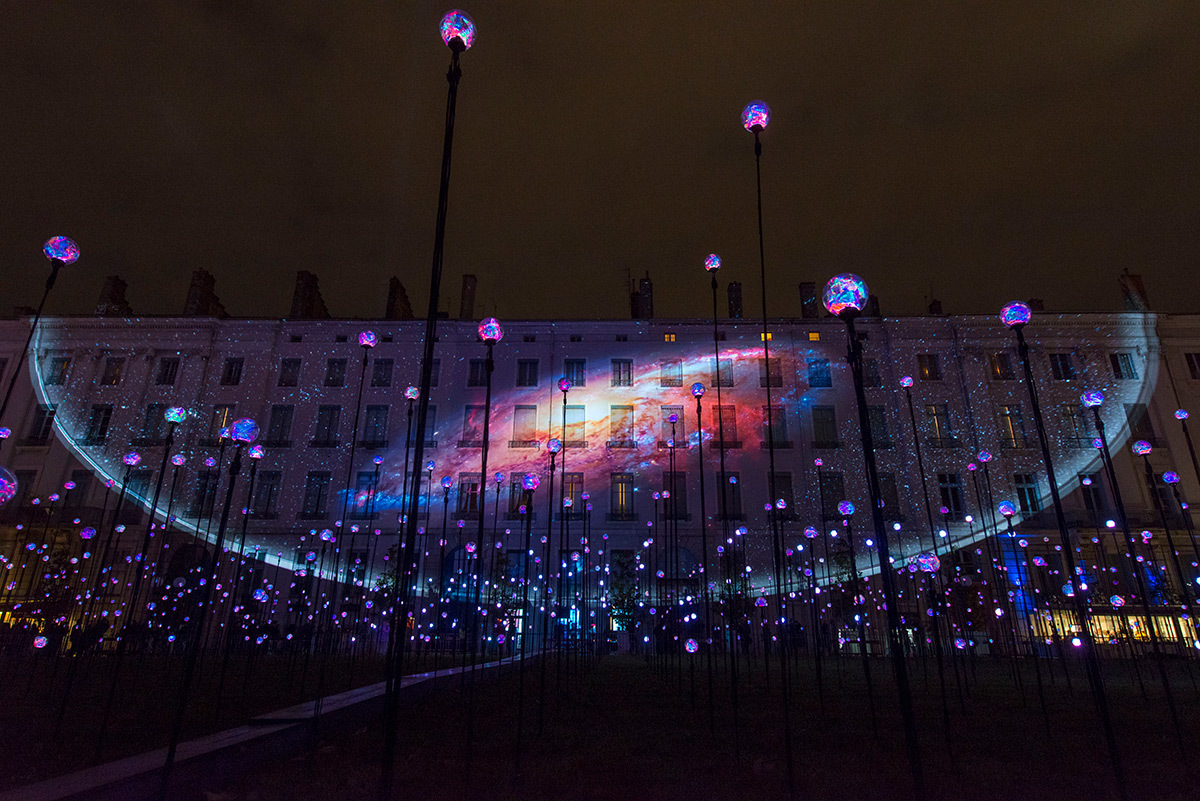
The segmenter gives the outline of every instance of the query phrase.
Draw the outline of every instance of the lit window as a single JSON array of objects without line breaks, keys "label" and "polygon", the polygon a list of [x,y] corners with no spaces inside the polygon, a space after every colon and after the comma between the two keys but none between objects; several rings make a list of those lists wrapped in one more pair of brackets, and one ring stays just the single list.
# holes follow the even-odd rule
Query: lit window
[{"label": "lit window", "polygon": [[813,342],[820,341],[820,332],[808,332],[808,340]]},{"label": "lit window", "polygon": [[673,333],[664,333],[664,342],[676,342],[676,335]]},{"label": "lit window", "polygon": [[772,341],[773,337],[772,333],[769,332],[765,333],[760,333],[760,341]]}]

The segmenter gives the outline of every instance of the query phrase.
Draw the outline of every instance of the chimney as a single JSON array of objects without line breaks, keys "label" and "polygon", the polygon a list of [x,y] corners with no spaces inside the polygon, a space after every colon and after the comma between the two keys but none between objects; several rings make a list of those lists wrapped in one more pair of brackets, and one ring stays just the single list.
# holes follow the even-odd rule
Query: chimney
[{"label": "chimney", "polygon": [[799,287],[801,299],[801,315],[802,319],[817,319],[819,315],[819,306],[817,300],[816,284],[813,282],[800,282]]},{"label": "chimney", "polygon": [[928,314],[934,316],[941,316],[944,314],[943,309],[943,305],[940,299],[932,298],[928,305]]},{"label": "chimney", "polygon": [[389,281],[389,287],[384,319],[389,320],[409,320],[414,318],[413,310],[405,289],[398,277],[393,276]]},{"label": "chimney", "polygon": [[98,316],[111,317],[126,317],[132,315],[132,310],[126,299],[127,284],[120,276],[112,275],[105,278],[94,314]]},{"label": "chimney", "polygon": [[459,320],[475,320],[474,310],[477,281],[476,276],[472,274],[464,274],[462,278],[462,286],[460,302]]},{"label": "chimney", "polygon": [[183,311],[183,316],[222,317],[227,316],[225,308],[221,303],[215,293],[215,277],[204,269],[197,269],[193,271]]},{"label": "chimney", "polygon": [[305,270],[299,270],[296,276],[292,307],[288,318],[295,319],[328,319],[330,315],[319,289],[317,275]]},{"label": "chimney", "polygon": [[1027,304],[1032,312],[1045,312],[1044,303],[1044,299],[1040,298],[1029,298]]},{"label": "chimney", "polygon": [[1118,278],[1119,285],[1124,299],[1126,311],[1149,311],[1148,297],[1140,274],[1130,274],[1127,267]]},{"label": "chimney", "polygon": [[878,318],[882,316],[879,304],[878,296],[874,294],[869,294],[867,301],[862,313],[864,317]]},{"label": "chimney", "polygon": [[730,282],[727,287],[728,303],[728,316],[732,319],[741,319],[743,315],[742,300],[742,286],[740,282]]},{"label": "chimney", "polygon": [[638,281],[637,288],[631,294],[631,315],[633,319],[653,319],[653,286],[647,270],[646,276]]}]

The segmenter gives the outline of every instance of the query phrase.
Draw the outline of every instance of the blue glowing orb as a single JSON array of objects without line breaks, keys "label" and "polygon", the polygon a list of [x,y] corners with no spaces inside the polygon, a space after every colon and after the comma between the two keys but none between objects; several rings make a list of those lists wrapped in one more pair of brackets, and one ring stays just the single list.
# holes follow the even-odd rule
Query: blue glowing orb
[{"label": "blue glowing orb", "polygon": [[530,473],[526,473],[522,479],[522,485],[523,489],[530,491],[536,490],[540,483],[540,479],[536,474]]},{"label": "blue glowing orb", "polygon": [[853,515],[856,509],[853,503],[849,501],[842,501],[837,505],[838,512],[844,517],[848,517]]},{"label": "blue glowing orb", "polygon": [[569,391],[572,386],[571,382],[566,376],[562,376],[557,383],[559,390],[565,393]]},{"label": "blue glowing orb", "polygon": [[257,460],[262,459],[265,455],[265,448],[261,445],[253,445],[248,450],[248,454],[249,458]]},{"label": "blue glowing orb", "polygon": [[97,530],[93,527],[86,527],[80,530],[79,535],[82,539],[86,540],[90,540],[96,536]]},{"label": "blue glowing orb", "polygon": [[265,589],[258,588],[254,590],[252,594],[252,598],[256,601],[260,602],[264,602],[268,600],[268,594]]},{"label": "blue glowing orb", "polygon": [[769,123],[771,114],[769,106],[764,101],[754,100],[745,106],[741,114],[741,120],[744,128],[748,131],[756,133],[763,131]]},{"label": "blue glowing orb", "polygon": [[1162,482],[1169,484],[1177,484],[1180,479],[1178,473],[1171,471],[1167,471],[1162,474]]},{"label": "blue glowing orb", "polygon": [[125,454],[122,460],[125,465],[132,467],[138,465],[141,460],[140,454],[136,452],[130,452]]},{"label": "blue glowing orb", "polygon": [[904,388],[911,388],[914,382],[911,376],[903,376],[900,380],[900,385]]},{"label": "blue glowing orb", "polygon": [[185,408],[177,406],[173,406],[166,409],[164,413],[164,418],[168,423],[175,424],[179,424],[185,421],[187,412]]},{"label": "blue glowing orb", "polygon": [[259,432],[259,428],[256,422],[250,418],[240,418],[234,422],[231,428],[231,436],[234,441],[247,444],[253,442],[258,438]]},{"label": "blue glowing orb", "polygon": [[811,526],[807,526],[804,530],[804,536],[809,539],[815,539],[818,535],[818,531],[815,527]]},{"label": "blue glowing orb", "polygon": [[755,602],[755,606],[760,608],[765,607],[768,605],[766,598],[762,597],[758,597]]},{"label": "blue glowing orb", "polygon": [[1070,583],[1065,583],[1061,589],[1063,594],[1068,597],[1073,597],[1075,594],[1075,590],[1074,586]]},{"label": "blue glowing orb", "polygon": [[449,489],[453,484],[453,478],[449,476],[444,476],[441,480],[441,486],[445,489]]},{"label": "blue glowing orb", "polygon": [[1140,456],[1146,456],[1152,452],[1152,447],[1149,442],[1142,440],[1138,440],[1131,446],[1132,454]]},{"label": "blue glowing orb", "polygon": [[13,473],[6,468],[0,466],[0,506],[2,506],[11,500],[17,493],[19,487],[17,478]]},{"label": "blue glowing orb", "polygon": [[465,12],[456,9],[449,12],[442,18],[439,28],[441,37],[446,45],[452,49],[467,50],[472,46],[476,37],[476,27],[472,20]]},{"label": "blue glowing orb", "polygon": [[1002,500],[998,505],[998,510],[1001,515],[1005,517],[1010,517],[1016,514],[1017,510],[1017,507],[1015,503],[1009,500]]},{"label": "blue glowing orb", "polygon": [[372,348],[376,346],[377,342],[377,337],[374,331],[368,330],[364,330],[358,334],[358,342],[360,346],[367,348]]},{"label": "blue glowing orb", "polygon": [[1182,421],[1188,419],[1189,415],[1187,411],[1183,409],[1177,409],[1174,413],[1175,419]]},{"label": "blue glowing orb", "polygon": [[1098,407],[1104,402],[1105,398],[1104,394],[1099,391],[1091,391],[1083,393],[1080,397],[1083,407],[1091,408]]},{"label": "blue glowing orb", "polygon": [[1115,608],[1119,608],[1124,606],[1126,602],[1122,596],[1118,595],[1112,595],[1109,599],[1110,604]]},{"label": "blue glowing orb", "polygon": [[186,457],[182,454],[177,453],[171,457],[171,462],[174,466],[178,467],[184,465],[186,462]]},{"label": "blue glowing orb", "polygon": [[691,385],[691,394],[698,399],[703,397],[706,391],[705,387],[702,383],[698,382]]},{"label": "blue glowing orb", "polygon": [[711,273],[720,269],[722,265],[722,261],[719,255],[714,253],[707,256],[704,262],[704,266],[705,270]]},{"label": "blue glowing orb", "polygon": [[992,460],[993,456],[989,451],[983,450],[979,452],[977,457],[979,461],[986,464]]},{"label": "blue glowing orb", "polygon": [[37,649],[41,649],[47,646],[49,641],[47,637],[43,635],[36,635],[33,640],[33,647]]},{"label": "blue glowing orb", "polygon": [[690,654],[694,654],[699,650],[699,646],[697,641],[692,638],[688,638],[685,643],[685,650]]},{"label": "blue glowing orb", "polygon": [[823,295],[823,305],[833,316],[840,316],[844,313],[855,314],[862,311],[868,300],[868,288],[864,280],[858,276],[850,273],[836,275],[827,282]]},{"label": "blue glowing orb", "polygon": [[913,558],[913,562],[922,572],[931,573],[937,572],[940,568],[940,560],[938,556],[931,552],[922,552]]},{"label": "blue glowing orb", "polygon": [[480,322],[478,328],[478,335],[481,340],[487,343],[497,343],[501,341],[503,337],[503,332],[499,322],[494,318],[489,317]]},{"label": "blue glowing orb", "polygon": [[968,643],[965,639],[960,637],[954,639],[954,647],[959,650],[963,650],[967,648]]},{"label": "blue glowing orb", "polygon": [[7,427],[0,427],[0,440],[8,439],[11,435],[11,430]]},{"label": "blue glowing orb", "polygon": [[550,453],[555,454],[559,453],[562,449],[562,441],[556,438],[551,438],[547,444],[547,449]]},{"label": "blue glowing orb", "polygon": [[1004,325],[1008,327],[1021,326],[1027,324],[1031,318],[1031,309],[1026,303],[1019,301],[1014,301],[1007,304],[1002,308],[1000,316]]},{"label": "blue glowing orb", "polygon": [[80,256],[80,252],[76,243],[68,237],[62,236],[55,236],[46,241],[43,248],[45,256],[51,260],[56,260],[65,265],[69,265],[75,262]]}]

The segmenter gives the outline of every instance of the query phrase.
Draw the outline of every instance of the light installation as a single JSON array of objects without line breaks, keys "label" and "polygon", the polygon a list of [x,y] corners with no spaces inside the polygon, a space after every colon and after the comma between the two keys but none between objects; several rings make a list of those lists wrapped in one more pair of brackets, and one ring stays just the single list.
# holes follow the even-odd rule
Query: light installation
[{"label": "light installation", "polygon": [[1020,301],[1014,301],[1007,304],[1002,308],[1000,316],[1004,325],[1011,328],[1015,326],[1022,326],[1028,323],[1031,319],[1032,313],[1030,308],[1027,304]]},{"label": "light installation", "polygon": [[73,240],[65,236],[55,236],[44,242],[43,251],[47,259],[58,261],[64,265],[69,265],[78,260],[80,253],[78,246]]},{"label": "light installation", "polygon": [[476,28],[471,18],[465,12],[456,9],[449,12],[442,18],[439,28],[441,38],[447,46],[453,49],[468,50],[473,44],[476,37]]},{"label": "light installation", "polygon": [[864,280],[856,275],[846,273],[833,276],[827,283],[823,293],[823,306],[834,316],[841,316],[847,313],[857,313],[862,311],[868,301],[868,289]]},{"label": "light installation", "polygon": [[745,106],[741,114],[742,125],[748,131],[755,133],[763,132],[769,123],[771,114],[769,106],[764,101],[754,100]]}]

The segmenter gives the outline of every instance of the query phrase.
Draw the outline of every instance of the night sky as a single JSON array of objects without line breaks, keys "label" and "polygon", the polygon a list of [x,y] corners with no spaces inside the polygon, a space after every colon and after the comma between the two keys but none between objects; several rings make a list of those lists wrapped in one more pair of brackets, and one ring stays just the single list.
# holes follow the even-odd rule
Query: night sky
[{"label": "night sky", "polygon": [[[1200,312],[1195,253],[1200,249],[1200,3],[887,3],[572,3],[524,0],[465,6],[480,30],[476,46],[464,54],[441,307],[457,314],[461,273],[480,276],[478,312],[505,317],[626,317],[629,311],[627,279],[651,271],[657,316],[703,316],[710,307],[702,260],[712,250],[725,259],[722,281],[742,280],[748,317],[759,305],[752,140],[737,118],[747,100],[764,99],[775,113],[762,142],[770,314],[799,316],[797,283],[851,269],[867,278],[887,314],[920,313],[932,293],[952,312],[992,312],[1010,298],[1045,297],[1047,310],[1119,309],[1118,273],[1142,272],[1155,310]],[[50,313],[91,313],[104,275],[123,275],[135,313],[179,313],[193,267],[215,274],[220,298],[233,316],[285,316],[297,269],[313,270],[334,317],[381,315],[389,276],[400,275],[420,316],[427,302],[449,56],[436,31],[445,6],[423,2],[144,2],[7,3],[0,28],[0,151],[2,311],[36,303],[46,271],[40,242],[57,233],[77,239],[84,258],[60,278]]]}]

